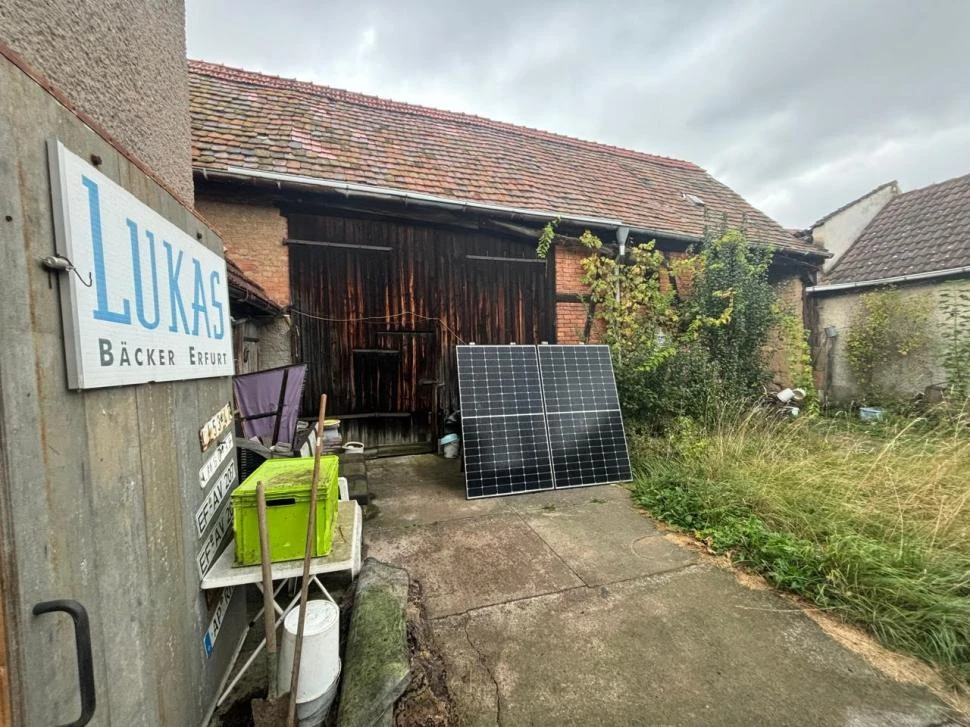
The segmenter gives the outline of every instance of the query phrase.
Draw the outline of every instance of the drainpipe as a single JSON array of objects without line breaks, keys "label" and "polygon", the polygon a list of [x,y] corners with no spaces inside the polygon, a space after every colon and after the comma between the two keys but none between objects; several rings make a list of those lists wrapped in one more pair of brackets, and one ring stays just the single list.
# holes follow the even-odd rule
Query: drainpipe
[{"label": "drainpipe", "polygon": [[[629,227],[621,226],[616,229],[616,239],[618,243],[618,252],[616,265],[618,269],[621,262],[625,255],[626,248],[626,244],[630,231]],[[616,302],[620,303],[620,288],[619,281],[617,281],[616,288]]]}]

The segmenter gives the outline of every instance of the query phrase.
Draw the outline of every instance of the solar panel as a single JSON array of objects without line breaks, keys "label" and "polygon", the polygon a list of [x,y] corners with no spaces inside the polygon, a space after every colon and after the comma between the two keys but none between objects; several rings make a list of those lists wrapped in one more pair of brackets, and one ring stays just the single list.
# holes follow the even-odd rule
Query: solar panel
[{"label": "solar panel", "polygon": [[536,348],[532,346],[510,346],[475,345],[457,347],[459,390],[461,401],[463,442],[466,479],[466,496],[470,499],[552,489],[554,485]]},{"label": "solar panel", "polygon": [[542,345],[537,348],[556,489],[629,481],[632,475],[609,348],[604,345]]}]

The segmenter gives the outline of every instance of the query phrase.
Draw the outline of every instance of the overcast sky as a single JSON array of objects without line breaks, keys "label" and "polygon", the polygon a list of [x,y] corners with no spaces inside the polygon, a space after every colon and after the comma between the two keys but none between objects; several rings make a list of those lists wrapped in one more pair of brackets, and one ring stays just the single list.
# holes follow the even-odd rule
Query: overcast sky
[{"label": "overcast sky", "polygon": [[540,0],[436,1],[368,0],[354,3],[281,0],[186,0],[189,57],[512,122],[698,163],[787,227],[801,227],[889,179],[898,179],[904,191],[970,172],[970,0],[818,0],[790,2],[658,1],[544,2]]}]

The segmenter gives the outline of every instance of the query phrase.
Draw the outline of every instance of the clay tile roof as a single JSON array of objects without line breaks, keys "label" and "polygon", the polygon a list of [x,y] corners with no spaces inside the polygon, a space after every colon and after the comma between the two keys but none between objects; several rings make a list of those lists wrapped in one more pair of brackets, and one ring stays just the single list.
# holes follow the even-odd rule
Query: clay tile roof
[{"label": "clay tile roof", "polygon": [[752,241],[802,253],[823,254],[820,248],[791,236],[779,225],[695,164],[459,113],[443,111],[198,61],[189,61],[194,168],[219,172],[234,167],[404,190],[461,200],[569,215],[620,220],[623,224],[698,239],[703,235],[705,220],[718,225],[726,213],[729,225],[740,226],[743,220]]},{"label": "clay tile roof", "polygon": [[954,269],[970,265],[970,174],[896,196],[874,218],[826,277],[826,283],[860,282]]}]

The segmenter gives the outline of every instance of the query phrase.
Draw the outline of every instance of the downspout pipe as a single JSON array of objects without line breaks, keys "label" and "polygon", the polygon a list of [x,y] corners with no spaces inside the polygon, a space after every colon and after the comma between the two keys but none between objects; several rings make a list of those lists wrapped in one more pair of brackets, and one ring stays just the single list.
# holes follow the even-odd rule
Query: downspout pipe
[{"label": "downspout pipe", "polygon": [[[626,253],[626,245],[630,232],[629,227],[623,226],[618,226],[616,230],[616,238],[618,245],[618,253],[616,263],[617,271]],[[621,295],[619,279],[616,283],[616,302],[619,303]]]}]

